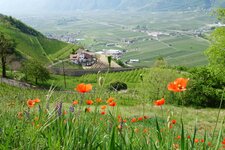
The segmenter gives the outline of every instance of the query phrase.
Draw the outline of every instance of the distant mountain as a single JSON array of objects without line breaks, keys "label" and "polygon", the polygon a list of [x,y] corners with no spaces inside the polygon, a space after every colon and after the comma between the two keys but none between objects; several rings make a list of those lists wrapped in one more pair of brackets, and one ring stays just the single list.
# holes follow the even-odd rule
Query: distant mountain
[{"label": "distant mountain", "polygon": [[0,14],[0,31],[8,37],[16,41],[16,51],[21,55],[26,58],[31,59],[36,59],[45,63],[47,63],[51,62],[60,57],[65,56],[71,52],[72,48],[76,48],[77,46],[56,40],[46,38],[44,35],[20,21],[14,18],[10,17]]},{"label": "distant mountain", "polygon": [[209,9],[213,7],[224,6],[225,6],[225,0],[173,0],[47,0],[47,5],[51,7],[51,9],[58,10],[75,10],[79,9],[84,10],[104,10],[108,9],[123,10],[149,10],[155,11],[176,10],[180,10],[201,9]]}]

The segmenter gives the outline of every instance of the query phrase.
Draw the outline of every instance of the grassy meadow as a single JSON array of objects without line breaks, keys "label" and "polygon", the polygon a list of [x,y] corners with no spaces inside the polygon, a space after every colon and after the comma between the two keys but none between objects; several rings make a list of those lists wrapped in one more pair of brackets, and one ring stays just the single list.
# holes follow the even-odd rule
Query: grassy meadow
[{"label": "grassy meadow", "polygon": [[[174,93],[167,90],[167,85],[179,77],[188,78],[189,74],[169,69],[151,68],[153,69],[140,69],[129,72],[86,75],[79,77],[67,77],[67,88],[63,88],[63,80],[61,76],[55,76],[56,82],[49,81],[53,86],[49,90],[27,89],[23,89],[0,83],[0,93],[1,99],[0,104],[0,149],[113,149],[157,149],[193,149],[200,150],[209,149],[213,150],[218,149],[223,149],[224,145],[224,110],[207,108],[196,109],[196,108],[171,105],[170,102],[174,100],[171,95],[182,96],[182,92],[178,93]],[[109,91],[107,87],[110,82],[118,80],[126,82],[128,86],[128,90],[119,92]],[[79,88],[79,83],[90,83],[93,89],[85,88]],[[163,96],[165,99],[165,104],[161,105],[156,105],[156,100],[162,100]],[[53,89],[57,86],[62,89]]]}]

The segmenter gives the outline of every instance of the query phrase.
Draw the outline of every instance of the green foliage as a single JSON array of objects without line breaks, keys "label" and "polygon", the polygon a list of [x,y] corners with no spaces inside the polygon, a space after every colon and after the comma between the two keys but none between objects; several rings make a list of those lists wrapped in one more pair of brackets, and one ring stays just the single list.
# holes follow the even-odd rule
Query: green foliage
[{"label": "green foliage", "polygon": [[[144,75],[143,76],[143,82],[141,86],[142,88],[139,89],[141,95],[145,95],[147,99],[151,101],[161,99],[163,96],[166,99],[170,97],[170,93],[167,88],[168,83],[173,81],[175,79],[180,76],[186,76],[181,74],[175,70],[169,69],[156,68],[152,68],[149,72]],[[175,103],[177,103],[176,99],[171,99],[173,100],[168,100],[167,103],[177,104]]]},{"label": "green foliage", "polygon": [[42,66],[44,65],[43,64],[37,61],[33,60],[29,60],[29,61],[24,62],[22,66],[22,70],[21,71],[25,74],[25,78],[27,81],[29,77],[30,78],[34,79],[35,83],[37,84],[39,79],[42,82],[46,82],[49,78],[50,80],[50,74],[46,68]]},{"label": "green foliage", "polygon": [[110,83],[109,89],[113,91],[127,90],[127,84],[123,82],[117,81],[115,82]]},{"label": "green foliage", "polygon": [[12,40],[6,38],[3,33],[0,32],[0,55],[2,71],[2,77],[6,77],[6,69],[7,57],[8,55],[13,53],[15,48],[15,42]]},{"label": "green foliage", "polygon": [[21,22],[11,17],[3,16],[5,15],[0,15],[0,28],[1,32],[7,35],[16,42],[16,50],[19,54],[28,59],[32,58],[40,61],[44,63],[48,63],[51,62],[56,59],[60,58],[64,59],[65,58],[70,54],[71,48],[77,49],[79,47],[78,46],[71,44],[65,43],[57,40],[49,39],[43,36],[42,34]]},{"label": "green foliage", "polygon": [[109,56],[107,57],[109,68],[111,67],[112,56]]},{"label": "green foliage", "polygon": [[[190,77],[190,82],[188,85],[188,89],[185,94],[184,99],[184,101],[185,105],[189,105],[203,107],[213,107],[218,108],[219,106],[225,84],[224,80],[221,80],[214,72],[213,73],[209,67],[198,67],[200,68],[196,68],[192,69]],[[225,103],[223,103],[222,107],[225,108]]]},{"label": "green foliage", "polygon": [[7,17],[9,16],[4,16],[4,19],[8,21],[11,25],[18,29],[22,32],[26,34],[32,35],[35,36],[40,36],[44,37],[44,35],[43,35],[39,32],[28,26],[19,20],[16,19],[11,17],[12,16]]}]

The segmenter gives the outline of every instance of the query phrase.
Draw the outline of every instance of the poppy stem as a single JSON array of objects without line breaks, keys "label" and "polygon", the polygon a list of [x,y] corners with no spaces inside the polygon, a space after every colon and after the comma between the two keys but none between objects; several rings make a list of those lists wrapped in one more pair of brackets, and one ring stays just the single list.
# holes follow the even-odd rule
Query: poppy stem
[{"label": "poppy stem", "polygon": [[160,106],[162,114],[162,119],[164,115],[163,111],[163,108],[164,107]]}]

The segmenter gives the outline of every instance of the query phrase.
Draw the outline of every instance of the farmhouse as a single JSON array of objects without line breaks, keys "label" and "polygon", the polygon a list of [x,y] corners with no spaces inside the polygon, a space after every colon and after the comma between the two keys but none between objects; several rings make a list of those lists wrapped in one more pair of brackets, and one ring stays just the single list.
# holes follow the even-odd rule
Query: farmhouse
[{"label": "farmhouse", "polygon": [[75,54],[71,54],[70,57],[70,61],[75,64],[79,64],[85,66],[91,66],[97,62],[97,60],[94,54],[86,51],[82,49],[79,49]]}]

